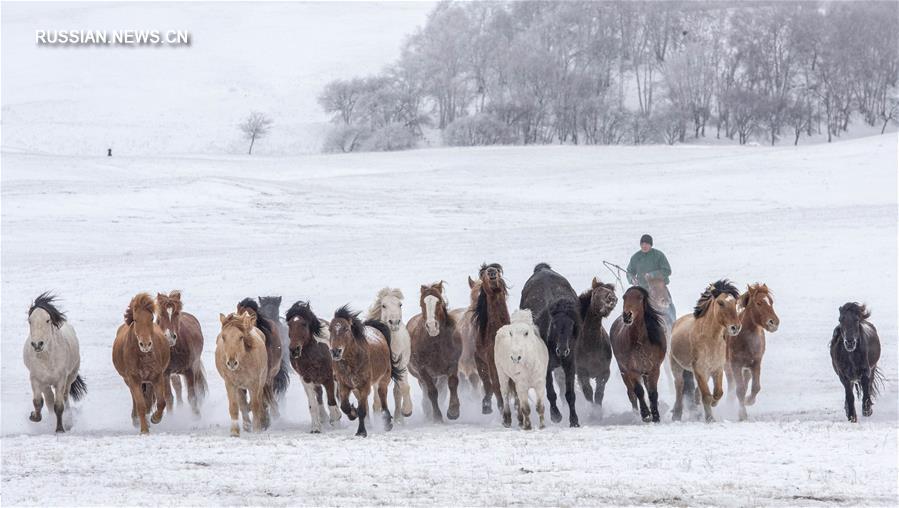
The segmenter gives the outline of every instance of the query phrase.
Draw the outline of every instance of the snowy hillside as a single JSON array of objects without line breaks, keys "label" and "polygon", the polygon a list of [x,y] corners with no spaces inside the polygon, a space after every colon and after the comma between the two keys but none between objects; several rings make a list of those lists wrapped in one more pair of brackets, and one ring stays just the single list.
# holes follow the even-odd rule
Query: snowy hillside
[{"label": "snowy hillside", "polygon": [[[66,157],[4,151],[2,179],[2,498],[3,504],[492,504],[545,505],[650,504],[779,505],[829,504],[894,505],[896,501],[897,335],[897,135],[886,135],[810,147],[534,147],[424,150],[387,154],[290,157]],[[244,296],[281,294],[286,303],[309,298],[316,312],[328,318],[344,302],[362,310],[383,285],[403,288],[412,313],[420,284],[445,278],[453,308],[467,303],[467,279],[483,261],[503,263],[511,288],[509,306],[516,309],[523,284],[538,261],[547,261],[581,292],[595,275],[610,281],[601,260],[625,263],[644,231],[652,234],[673,265],[672,292],[680,314],[688,311],[707,283],[726,276],[741,285],[765,281],[774,291],[781,330],[769,336],[760,396],[746,423],[736,422],[732,403],[718,408],[720,423],[669,422],[673,394],[666,383],[661,392],[663,423],[649,426],[633,419],[616,369],[607,388],[606,418],[599,420],[583,406],[580,430],[557,424],[529,433],[501,428],[498,415],[481,416],[477,401],[463,399],[461,421],[438,426],[424,422],[416,386],[414,418],[389,434],[376,429],[367,440],[354,438],[351,425],[310,436],[305,397],[294,374],[283,416],[268,433],[229,438],[224,386],[213,365],[213,340],[218,331],[218,313],[231,311]],[[204,358],[211,389],[199,421],[182,409],[140,438],[130,424],[130,396],[110,361],[110,346],[128,300],[138,291],[165,291],[183,289],[186,310],[199,317],[207,342]],[[32,297],[54,288],[82,340],[82,371],[90,388],[69,434],[54,436],[52,417],[37,425],[27,420],[31,395],[20,352],[27,330],[25,314]],[[872,416],[855,425],[844,422],[842,388],[831,368],[827,347],[840,305],[852,299],[868,303],[885,347],[881,364],[888,382]]]},{"label": "snowy hillside", "polygon": [[[270,136],[255,147],[258,154],[294,154],[320,151],[323,126],[329,120],[315,100],[326,82],[351,72],[362,74],[377,72],[398,56],[403,36],[423,22],[432,2],[348,2],[337,6],[324,3],[197,3],[65,4],[6,3],[2,7],[2,103],[3,149],[62,154],[92,155],[105,153],[107,146],[119,154],[244,153],[247,149],[236,126],[252,110],[266,112],[276,121]],[[190,30],[191,47],[52,47],[35,45],[35,30],[121,30],[125,29]]]}]

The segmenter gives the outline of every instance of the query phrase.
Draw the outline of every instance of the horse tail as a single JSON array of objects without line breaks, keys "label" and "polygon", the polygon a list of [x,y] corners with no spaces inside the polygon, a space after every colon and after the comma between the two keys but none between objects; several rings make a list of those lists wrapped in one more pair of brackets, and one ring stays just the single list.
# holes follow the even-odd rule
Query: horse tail
[{"label": "horse tail", "polygon": [[199,404],[203,401],[208,392],[208,386],[204,368],[202,362],[196,362],[199,364],[191,370],[194,382],[196,396]]},{"label": "horse tail", "polygon": [[[870,376],[870,395],[871,399],[875,399],[882,391],[885,383],[885,377],[877,365],[871,369]],[[863,396],[861,384],[856,382],[855,387],[856,395],[860,398]]]},{"label": "horse tail", "polygon": [[87,387],[85,382],[83,378],[78,374],[75,379],[70,386],[69,393],[73,400],[78,401],[82,399],[87,392]]},{"label": "horse tail", "polygon": [[289,367],[287,362],[282,356],[279,370],[272,382],[272,391],[279,396],[283,395],[286,391],[289,385],[290,380],[289,375]]},{"label": "horse tail", "polygon": [[405,369],[401,367],[399,363],[401,357],[393,355],[392,349],[390,349],[391,343],[391,334],[389,328],[381,321],[371,319],[373,320],[367,320],[362,324],[375,328],[384,336],[388,346],[391,365],[391,378],[395,381],[401,381],[405,376]]}]

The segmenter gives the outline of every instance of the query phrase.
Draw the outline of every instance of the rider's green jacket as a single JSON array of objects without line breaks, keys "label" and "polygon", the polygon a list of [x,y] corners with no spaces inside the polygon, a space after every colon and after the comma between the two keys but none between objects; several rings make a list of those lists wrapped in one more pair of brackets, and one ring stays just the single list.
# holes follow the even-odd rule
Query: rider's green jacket
[{"label": "rider's green jacket", "polygon": [[632,256],[627,267],[628,278],[631,284],[637,284],[643,287],[647,287],[646,274],[650,274],[650,278],[663,278],[666,285],[669,283],[669,277],[672,272],[668,261],[665,255],[657,249],[651,248],[648,252],[638,251]]}]

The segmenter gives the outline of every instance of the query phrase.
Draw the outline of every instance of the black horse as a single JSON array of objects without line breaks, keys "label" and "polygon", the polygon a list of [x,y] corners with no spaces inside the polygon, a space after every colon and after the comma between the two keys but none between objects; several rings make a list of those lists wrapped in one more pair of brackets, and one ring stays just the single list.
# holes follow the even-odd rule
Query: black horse
[{"label": "black horse", "polygon": [[569,423],[571,427],[579,427],[578,417],[576,413],[574,384],[575,378],[575,352],[582,325],[578,295],[566,279],[554,271],[545,263],[540,263],[534,267],[534,272],[524,286],[519,308],[531,310],[541,335],[549,351],[549,361],[546,376],[547,395],[551,408],[551,418],[553,422],[560,423],[562,416],[556,404],[557,398],[553,381],[553,371],[561,366],[565,375],[565,396],[569,409]]},{"label": "black horse", "polygon": [[878,393],[884,377],[877,366],[881,351],[881,344],[875,327],[868,320],[870,313],[865,306],[854,302],[849,302],[839,308],[839,324],[834,330],[830,346],[833,367],[844,387],[845,393],[845,410],[848,421],[856,423],[857,418],[853,388],[862,399],[863,416],[870,417],[873,413],[873,400]]}]

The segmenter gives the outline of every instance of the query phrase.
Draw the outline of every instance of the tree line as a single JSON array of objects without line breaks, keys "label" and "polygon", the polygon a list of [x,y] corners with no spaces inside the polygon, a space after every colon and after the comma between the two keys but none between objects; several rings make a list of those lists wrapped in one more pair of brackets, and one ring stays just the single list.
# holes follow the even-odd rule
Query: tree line
[{"label": "tree line", "polygon": [[457,3],[445,1],[435,6],[424,25],[404,41],[399,59],[377,75],[334,80],[326,85],[318,101],[334,122],[324,146],[326,151],[393,150],[413,147],[428,129],[440,129],[445,144],[459,146],[499,144],[610,144],[675,143],[714,136],[744,144],[754,139],[773,144],[785,141],[798,144],[803,136],[826,135],[828,142],[847,130],[854,118],[883,130],[899,117],[897,78],[899,71],[899,4],[892,2],[502,2]]}]

